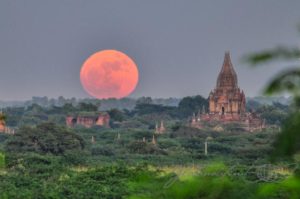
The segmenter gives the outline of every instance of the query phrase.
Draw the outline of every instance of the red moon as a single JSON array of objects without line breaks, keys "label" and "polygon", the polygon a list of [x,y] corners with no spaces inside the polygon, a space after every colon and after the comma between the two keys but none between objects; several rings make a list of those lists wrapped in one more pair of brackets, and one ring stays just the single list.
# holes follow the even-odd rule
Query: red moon
[{"label": "red moon", "polygon": [[112,50],[104,50],[95,53],[88,58],[84,63],[81,69],[80,73],[80,77],[81,83],[86,92],[90,95],[94,97],[99,99],[116,98],[122,98],[127,96],[133,92],[138,82],[138,70],[136,65],[132,59],[128,56],[120,51]]}]

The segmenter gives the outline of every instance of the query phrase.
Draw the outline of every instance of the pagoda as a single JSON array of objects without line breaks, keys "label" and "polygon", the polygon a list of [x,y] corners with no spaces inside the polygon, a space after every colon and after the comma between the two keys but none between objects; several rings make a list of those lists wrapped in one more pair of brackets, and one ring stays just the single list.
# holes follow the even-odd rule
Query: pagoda
[{"label": "pagoda", "polygon": [[233,122],[238,123],[245,129],[249,131],[253,131],[262,128],[263,121],[255,114],[253,113],[246,112],[246,99],[245,94],[243,90],[239,88],[237,74],[234,69],[230,56],[230,52],[225,52],[223,64],[220,72],[218,75],[216,85],[214,89],[210,93],[208,98],[209,102],[209,108],[208,112],[203,111],[193,115],[191,121],[191,127],[202,128],[205,122],[218,121],[221,123],[231,123]]}]

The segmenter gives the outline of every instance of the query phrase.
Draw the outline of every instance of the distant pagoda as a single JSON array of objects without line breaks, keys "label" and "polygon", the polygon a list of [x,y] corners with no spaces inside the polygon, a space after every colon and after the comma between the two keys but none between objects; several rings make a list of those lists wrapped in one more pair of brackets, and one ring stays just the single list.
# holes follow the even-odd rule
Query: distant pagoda
[{"label": "distant pagoda", "polygon": [[243,90],[239,89],[237,75],[232,64],[229,51],[225,53],[224,61],[220,72],[218,76],[216,85],[215,89],[210,92],[209,97],[209,112],[205,114],[205,109],[201,114],[200,110],[197,115],[193,114],[191,122],[191,126],[198,128],[203,128],[203,122],[218,121],[222,123],[229,123],[233,122],[240,123],[246,130],[253,131],[262,128],[263,122],[258,116],[253,113],[246,113],[246,98]]},{"label": "distant pagoda", "polygon": [[237,75],[232,65],[229,52],[226,52],[225,55],[223,65],[221,70],[218,76],[217,81],[216,88],[210,92],[209,97],[209,113],[215,115],[219,115],[223,116],[228,120],[239,120],[241,114],[245,113],[246,109],[246,101],[244,92],[240,90],[238,86],[238,82]]}]

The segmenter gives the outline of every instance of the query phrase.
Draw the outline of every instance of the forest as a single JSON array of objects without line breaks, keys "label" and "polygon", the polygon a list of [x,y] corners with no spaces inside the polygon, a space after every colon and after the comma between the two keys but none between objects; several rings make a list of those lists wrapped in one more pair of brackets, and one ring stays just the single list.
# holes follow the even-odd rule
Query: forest
[{"label": "forest", "polygon": [[[1,152],[0,161],[0,198],[7,198],[138,198],[286,198],[297,198],[299,194],[299,179],[294,175],[298,172],[297,163],[297,158],[292,160],[286,159],[274,162],[274,146],[279,135],[280,125],[288,121],[291,110],[291,106],[275,102],[271,104],[262,104],[257,101],[248,101],[247,110],[258,112],[270,127],[262,131],[251,133],[243,130],[234,124],[224,125],[222,131],[210,128],[198,129],[189,127],[188,123],[190,117],[194,112],[208,106],[207,100],[201,96],[190,96],[182,99],[177,106],[168,106],[154,103],[148,98],[141,99],[132,110],[114,108],[107,111],[110,116],[110,127],[95,126],[89,129],[77,124],[71,128],[66,126],[65,119],[68,115],[76,115],[97,114],[102,103],[83,102],[75,104],[67,103],[57,106],[44,106],[33,104],[26,107],[8,107],[3,109],[7,126],[16,128],[16,135],[0,134],[0,148]],[[163,120],[166,130],[163,134],[155,134],[155,125]],[[209,145],[205,154],[205,141]]]}]

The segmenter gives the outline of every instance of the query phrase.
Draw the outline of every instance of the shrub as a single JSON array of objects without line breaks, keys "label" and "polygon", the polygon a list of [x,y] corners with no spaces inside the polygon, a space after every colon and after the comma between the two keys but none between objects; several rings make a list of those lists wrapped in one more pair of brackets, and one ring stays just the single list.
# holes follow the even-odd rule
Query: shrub
[{"label": "shrub", "polygon": [[111,148],[103,147],[93,147],[91,150],[91,154],[94,155],[98,155],[109,156],[113,156],[115,154],[113,150]]},{"label": "shrub", "polygon": [[62,126],[57,126],[52,123],[44,123],[34,127],[21,127],[14,136],[11,137],[6,144],[5,148],[7,152],[35,152],[44,154],[48,153],[56,155],[61,155],[65,153],[65,151],[78,151],[83,150],[85,146],[84,141],[81,137]]},{"label": "shrub", "polygon": [[0,152],[0,169],[5,167],[5,155],[4,154]]}]

